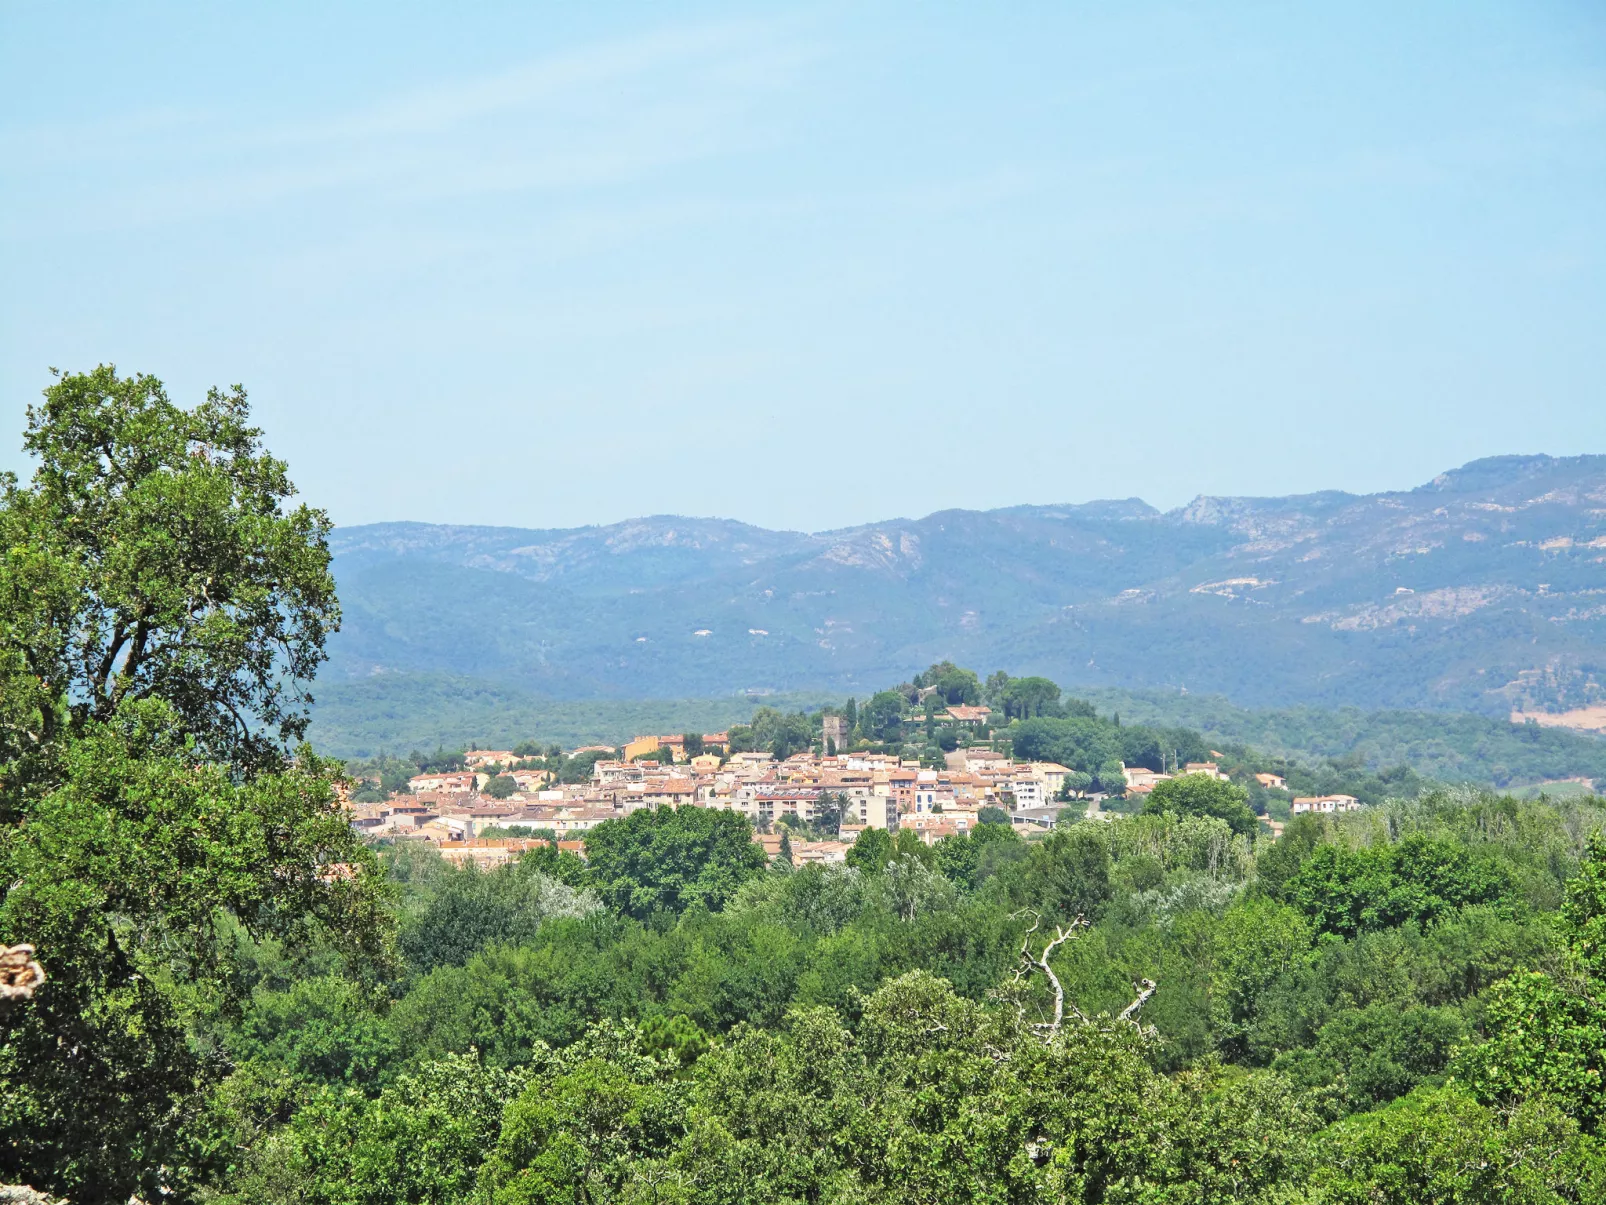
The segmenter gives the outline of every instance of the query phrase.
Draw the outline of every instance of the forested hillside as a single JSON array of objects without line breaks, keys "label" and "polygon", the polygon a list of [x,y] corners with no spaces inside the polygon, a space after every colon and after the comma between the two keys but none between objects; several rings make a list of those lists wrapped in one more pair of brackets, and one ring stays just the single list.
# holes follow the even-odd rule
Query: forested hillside
[{"label": "forested hillside", "polygon": [[[1606,782],[1606,738],[1455,712],[1396,712],[1303,708],[1253,710],[1236,707],[1220,697],[1096,689],[1081,692],[1104,715],[1120,714],[1130,721],[1195,730],[1216,743],[1249,747],[1270,758],[1313,768],[1335,764],[1350,777],[1407,767],[1423,779],[1504,787],[1543,784],[1576,777]],[[618,745],[641,732],[711,731],[748,721],[760,706],[783,711],[844,707],[845,699],[824,693],[673,700],[552,700],[494,682],[437,675],[384,674],[356,682],[321,684],[309,734],[317,747],[328,755],[360,759],[438,748],[507,747],[527,741],[571,747],[599,742]]]},{"label": "forested hillside", "polygon": [[383,674],[351,682],[320,682],[309,734],[317,748],[334,757],[365,758],[417,748],[466,748],[478,742],[501,748],[530,738],[571,747],[599,742],[619,745],[641,732],[715,731],[750,718],[757,706],[814,707],[836,699],[822,693],[679,699],[551,699],[493,680],[438,674]]},{"label": "forested hillside", "polygon": [[1188,694],[1095,689],[1084,694],[1102,710],[1117,711],[1135,721],[1178,725],[1199,730],[1213,740],[1249,745],[1266,754],[1315,761],[1333,759],[1373,769],[1404,765],[1427,778],[1453,783],[1473,781],[1503,788],[1518,784],[1537,784],[1578,776],[1606,783],[1606,739],[1530,723],[1513,724],[1504,718],[1450,712],[1390,711],[1356,708],[1319,709],[1306,707],[1256,710],[1238,707],[1219,697]]},{"label": "forested hillside", "polygon": [[543,531],[398,523],[340,529],[331,536],[346,622],[331,646],[334,673],[349,680],[397,670],[484,678],[551,697],[695,697],[754,689],[859,693],[941,659],[1051,677],[1069,687],[1184,688],[1255,707],[1441,708],[1505,716],[1514,708],[1557,709],[1605,699],[1606,456],[1478,460],[1413,490],[1363,496],[1332,492],[1285,498],[1204,498],[1164,515],[1137,500],[979,512],[953,511],[815,535],[769,531],[721,520],[654,517],[606,527]]}]

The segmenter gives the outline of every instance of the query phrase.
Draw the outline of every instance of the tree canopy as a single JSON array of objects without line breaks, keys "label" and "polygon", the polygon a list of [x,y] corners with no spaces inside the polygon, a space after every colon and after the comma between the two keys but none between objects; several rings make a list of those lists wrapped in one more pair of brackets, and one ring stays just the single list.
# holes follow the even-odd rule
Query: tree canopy
[{"label": "tree canopy", "polygon": [[974,672],[957,666],[951,662],[945,661],[930,667],[925,673],[915,676],[914,685],[923,690],[929,688],[936,692],[936,696],[945,705],[976,704],[981,701],[982,690],[980,681]]},{"label": "tree canopy", "polygon": [[326,540],[330,520],[312,507],[284,505],[294,494],[285,465],[263,450],[242,389],[215,390],[192,411],[175,406],[153,376],[120,377],[105,365],[89,373],[62,375],[29,412],[25,446],[39,461],[29,486],[0,477],[0,527],[7,551],[0,577],[0,663],[7,695],[9,756],[43,754],[54,740],[112,720],[124,703],[159,699],[206,756],[246,768],[276,767],[307,725],[308,687],[339,617]]},{"label": "tree canopy", "polygon": [[[545,852],[548,868],[419,872],[418,853],[395,853],[407,900],[448,899],[481,880],[517,930],[457,931],[452,960],[400,981],[390,1008],[368,1008],[324,978],[259,987],[234,1080],[294,1084],[281,1114],[239,1084],[219,1115],[243,1151],[227,1185],[244,1201],[551,1200],[810,1201],[1247,1201],[1270,1205],[1421,1201],[1573,1203],[1598,1199],[1606,1182],[1598,1103],[1598,988],[1586,977],[1606,846],[1581,847],[1577,832],[1601,825],[1606,809],[1439,797],[1338,819],[1302,818],[1283,873],[1259,877],[1278,845],[1251,843],[1218,817],[1170,812],[1072,824],[1037,842],[992,823],[928,847],[914,834],[868,830],[848,867],[778,865],[748,877],[716,912],[696,901],[637,920],[618,906],[561,916],[512,888],[561,873]],[[1324,851],[1391,850],[1392,874],[1434,887],[1444,904],[1432,916],[1344,934],[1329,930],[1290,884],[1326,865]],[[1492,902],[1450,887],[1496,865],[1510,890]]]},{"label": "tree canopy", "polygon": [[1007,719],[1029,719],[1052,714],[1058,707],[1061,691],[1058,685],[1043,677],[1008,678],[995,693],[995,700],[1001,707]]},{"label": "tree canopy", "polygon": [[1189,774],[1156,782],[1143,804],[1143,811],[1150,814],[1161,813],[1214,817],[1226,821],[1235,833],[1248,834],[1257,831],[1258,820],[1249,806],[1247,790],[1233,783],[1202,774]]},{"label": "tree canopy", "polygon": [[738,813],[689,806],[640,810],[621,819],[604,821],[587,835],[588,881],[604,900],[628,915],[644,918],[659,910],[678,912],[694,903],[718,911],[745,881],[761,871],[766,861],[762,850],[752,842],[750,824]]},{"label": "tree canopy", "polygon": [[29,414],[25,444],[39,461],[30,484],[0,481],[0,697],[0,878],[9,885],[0,906],[0,941],[33,943],[50,977],[31,1001],[0,1016],[1,1177],[54,1187],[83,1202],[162,1192],[161,1168],[179,1159],[180,1132],[222,1067],[188,1036],[185,1015],[238,1003],[229,950],[217,940],[220,917],[259,937],[301,942],[316,933],[353,966],[384,959],[390,925],[372,856],[354,837],[333,795],[334,767],[293,746],[306,726],[307,688],[338,618],[322,512],[284,505],[294,492],[283,464],[263,451],[242,390],[216,391],[191,411],[172,405],[158,380],[102,369],[59,377]]}]

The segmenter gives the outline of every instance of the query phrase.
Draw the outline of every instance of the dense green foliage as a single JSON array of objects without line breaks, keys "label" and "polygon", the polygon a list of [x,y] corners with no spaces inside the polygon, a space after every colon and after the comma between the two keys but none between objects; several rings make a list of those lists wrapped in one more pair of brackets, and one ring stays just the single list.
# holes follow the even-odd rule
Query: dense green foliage
[{"label": "dense green foliage", "polygon": [[1214,742],[1253,747],[1264,754],[1331,770],[1330,780],[1300,782],[1301,793],[1362,792],[1354,789],[1360,773],[1407,765],[1423,777],[1446,782],[1477,782],[1498,787],[1583,776],[1606,782],[1606,739],[1564,729],[1509,723],[1505,718],[1444,711],[1365,710],[1354,707],[1327,709],[1306,706],[1258,710],[1235,706],[1221,696],[1098,689],[1085,692],[1098,706],[1146,724],[1190,727]]},{"label": "dense green foliage", "polygon": [[1349,937],[1365,931],[1390,928],[1409,922],[1427,926],[1456,910],[1475,904],[1498,904],[1511,894],[1510,878],[1495,860],[1477,857],[1454,843],[1413,833],[1393,845],[1343,850],[1329,845],[1316,849],[1295,874],[1282,885],[1283,896],[1307,915],[1319,931]]},{"label": "dense green foliage", "polygon": [[[382,851],[396,887],[405,968],[376,990],[343,977],[330,957],[265,941],[241,946],[247,1011],[200,1024],[233,1068],[188,1132],[196,1149],[233,1153],[196,1170],[197,1182],[235,1202],[466,1201],[948,1201],[1585,1202],[1606,1190],[1599,1073],[1606,1062],[1600,983],[1606,845],[1583,846],[1606,822],[1606,803],[1545,804],[1441,793],[1335,819],[1300,817],[1276,845],[1236,833],[1225,819],[1175,810],[1073,825],[1030,843],[1000,824],[926,846],[908,834],[867,833],[846,867],[760,868],[723,838],[737,817],[691,809],[638,814],[595,830],[591,865],[544,847],[495,872],[450,868],[416,845]],[[1056,1027],[1053,987],[1037,958],[1056,973],[1066,1004]],[[1123,1019],[1145,980],[1158,986]]]},{"label": "dense green foliage", "polygon": [[1255,832],[1257,821],[1248,801],[1248,791],[1229,781],[1220,780],[1201,774],[1188,774],[1156,783],[1143,803],[1142,810],[1145,814],[1168,814],[1212,817],[1225,821],[1234,833],[1245,834]]},{"label": "dense green foliage", "polygon": [[1211,754],[1201,734],[1187,730],[1118,725],[1089,714],[1061,718],[1043,717],[1027,719],[1011,727],[1014,754],[1021,759],[1051,761],[1095,775],[1101,790],[1122,789],[1121,765],[1141,766],[1158,771],[1180,763],[1206,760]]},{"label": "dense green foliage", "polygon": [[1488,1000],[1484,1024],[1489,1040],[1462,1053],[1457,1070],[1484,1101],[1507,1105],[1540,1095],[1548,1098],[1589,1132],[1597,1132],[1606,1119],[1606,839],[1598,833],[1590,839],[1589,856],[1579,876],[1569,884],[1559,925],[1566,944],[1559,968],[1517,974],[1496,985]]},{"label": "dense green foliage", "polygon": [[811,723],[810,717],[801,712],[787,713],[770,706],[763,706],[756,709],[751,719],[746,724],[732,725],[728,731],[731,752],[762,750],[769,751],[778,759],[784,759],[795,753],[808,750],[815,743],[818,723]]},{"label": "dense green foliage", "polygon": [[622,913],[642,920],[660,911],[678,913],[693,905],[718,911],[744,883],[765,866],[764,852],[752,842],[752,830],[745,818],[734,812],[690,807],[640,810],[620,820],[606,823],[591,833],[586,843],[588,878],[606,901]]},{"label": "dense green foliage", "polygon": [[0,884],[0,942],[34,944],[49,977],[30,1000],[0,1003],[0,1179],[30,1181],[90,1202],[164,1193],[189,1154],[187,1128],[227,1065],[195,1032],[196,1017],[230,1015],[242,1001],[228,932],[317,945],[354,976],[383,967],[389,922],[371,854],[357,842],[335,800],[330,766],[291,746],[306,728],[306,688],[338,617],[322,513],[283,505],[294,494],[282,464],[262,451],[240,390],[214,394],[190,412],[171,405],[157,380],[101,370],[61,377],[29,415],[26,445],[38,463],[30,484],[0,477]]}]

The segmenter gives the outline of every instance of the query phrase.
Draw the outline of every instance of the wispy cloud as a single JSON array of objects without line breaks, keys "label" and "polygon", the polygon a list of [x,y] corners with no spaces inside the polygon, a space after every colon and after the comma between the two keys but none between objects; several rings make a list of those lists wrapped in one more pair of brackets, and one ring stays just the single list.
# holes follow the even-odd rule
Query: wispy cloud
[{"label": "wispy cloud", "polygon": [[635,39],[609,43],[549,57],[492,76],[435,85],[323,123],[286,128],[281,134],[293,143],[321,139],[340,141],[449,132],[487,117],[549,105],[563,107],[578,98],[594,98],[667,72],[684,77],[691,73],[716,74],[727,80],[752,73],[739,65],[760,55],[768,67],[794,65],[801,56],[776,44],[779,24],[750,21],[661,31]]},{"label": "wispy cloud", "polygon": [[[490,75],[434,83],[345,111],[296,121],[260,120],[224,109],[190,112],[165,109],[117,116],[102,122],[0,129],[0,148],[16,186],[7,207],[11,232],[82,228],[113,229],[185,221],[278,203],[304,194],[347,191],[363,203],[393,204],[497,193],[581,189],[635,180],[673,166],[760,145],[768,136],[757,116],[763,101],[786,88],[814,53],[788,21],[742,21],[673,29],[550,56]],[[128,164],[136,170],[104,172],[93,191],[73,186],[90,164]]]}]

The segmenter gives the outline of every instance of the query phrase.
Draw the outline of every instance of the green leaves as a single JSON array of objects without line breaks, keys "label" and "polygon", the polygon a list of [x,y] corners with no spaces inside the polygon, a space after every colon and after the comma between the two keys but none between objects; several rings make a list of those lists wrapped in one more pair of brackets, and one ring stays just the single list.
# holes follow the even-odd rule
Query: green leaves
[{"label": "green leaves", "polygon": [[197,762],[164,703],[126,703],[109,722],[64,745],[60,784],[33,804],[27,824],[0,831],[0,868],[11,887],[0,904],[0,937],[11,942],[26,935],[48,958],[50,979],[30,1007],[5,1017],[0,1061],[13,1091],[8,1131],[39,1135],[37,1147],[20,1141],[9,1148],[37,1183],[130,1185],[153,1168],[199,1085],[215,1069],[188,1048],[181,1023],[186,1010],[229,1008],[232,983],[215,924],[224,910],[256,932],[301,940],[322,931],[355,958],[383,957],[389,929],[371,856],[357,841],[335,805],[326,769],[311,756],[281,772],[239,781],[224,767]]},{"label": "green leaves", "polygon": [[356,970],[388,963],[391,923],[372,858],[353,835],[330,785],[336,767],[293,747],[306,727],[307,688],[338,619],[322,512],[285,506],[294,492],[283,464],[263,451],[241,389],[213,393],[192,411],[172,406],[158,380],[100,369],[61,377],[30,414],[25,444],[39,464],[28,487],[0,476],[0,883],[0,940],[33,942],[50,976],[28,1007],[1,1015],[0,1179],[32,1182],[85,1202],[164,1194],[187,1175],[181,1132],[227,1064],[205,1027],[240,1003],[219,924],[230,917],[254,934],[327,942]]},{"label": "green leaves", "polygon": [[1005,680],[994,693],[993,700],[1003,711],[1006,719],[1025,719],[1043,715],[1059,703],[1061,691],[1058,685],[1044,677],[1028,677]]},{"label": "green leaves", "polygon": [[247,1200],[292,1198],[310,1205],[394,1205],[398,1202],[446,1203],[471,1199],[482,1161],[502,1128],[503,1112],[527,1082],[528,1072],[487,1068],[471,1053],[427,1062],[370,1100],[355,1090],[329,1089],[296,1114],[288,1130],[258,1154],[243,1177]]},{"label": "green leaves", "polygon": [[533,1203],[616,1200],[628,1183],[670,1178],[662,1162],[684,1132],[685,1096],[672,1088],[675,1063],[655,1059],[642,1051],[639,1033],[632,1028],[602,1025],[537,1073],[521,1096],[508,1107],[499,1140],[479,1178],[495,1202]]},{"label": "green leaves", "polygon": [[195,761],[190,743],[177,739],[175,718],[167,705],[151,701],[125,705],[110,724],[95,727],[65,748],[61,783],[33,807],[27,825],[0,833],[7,875],[14,883],[0,910],[4,929],[20,932],[52,923],[57,916],[121,918],[136,929],[140,941],[188,949],[186,972],[192,978],[213,960],[213,923],[218,908],[230,911],[254,931],[296,935],[307,921],[338,925],[354,951],[378,952],[383,924],[371,901],[377,882],[372,856],[355,838],[335,804],[328,768],[310,755],[280,772],[239,781],[223,766]]},{"label": "green leaves", "polygon": [[1144,814],[1172,813],[1181,816],[1202,816],[1225,820],[1235,833],[1246,835],[1254,833],[1258,827],[1258,821],[1248,804],[1248,795],[1243,787],[1203,774],[1189,774],[1156,783],[1144,803]]},{"label": "green leaves", "polygon": [[1414,832],[1396,844],[1345,850],[1331,844],[1316,847],[1297,872],[1282,885],[1283,897],[1310,917],[1320,931],[1351,937],[1360,932],[1396,926],[1411,921],[1427,925],[1464,906],[1502,901],[1513,892],[1509,874],[1485,858],[1477,858],[1464,847]]},{"label": "green leaves", "polygon": [[[104,365],[90,373],[63,376],[30,411],[25,445],[40,461],[29,488],[6,481],[0,518],[11,552],[0,565],[0,657],[26,668],[44,701],[64,707],[76,732],[109,719],[123,702],[160,697],[173,707],[206,756],[240,766],[267,767],[279,763],[306,728],[307,686],[324,656],[323,643],[340,622],[327,546],[329,519],[320,511],[283,505],[294,493],[284,465],[262,449],[241,389],[215,391],[192,411],[175,407],[152,376],[121,377]],[[35,744],[50,739],[55,727],[20,734]]]},{"label": "green leaves", "polygon": [[1568,945],[1568,967],[1560,977],[1536,971],[1521,971],[1492,986],[1485,999],[1485,1042],[1458,1053],[1455,1074],[1484,1102],[1508,1106],[1516,1102],[1544,1099],[1578,1121],[1586,1133],[1598,1133],[1606,1119],[1606,963],[1601,946],[1606,898],[1606,840],[1598,833],[1590,837],[1578,876],[1568,883],[1561,926]]},{"label": "green leaves", "polygon": [[1461,1052],[1455,1063],[1455,1075],[1482,1100],[1503,1105],[1546,1096],[1593,1131],[1606,1116],[1606,1006],[1576,991],[1569,991],[1545,973],[1523,971],[1493,986],[1486,999],[1485,1029],[1489,1040]]},{"label": "green leaves", "polygon": [[1606,1185],[1600,1151],[1559,1113],[1538,1101],[1503,1118],[1454,1085],[1434,1090],[1421,1090],[1378,1112],[1357,1115],[1331,1127],[1317,1139],[1326,1154],[1312,1175],[1310,1200],[1325,1205],[1420,1205],[1424,1203],[1513,1203],[1517,1205],[1547,1205],[1598,1200]]},{"label": "green leaves", "polygon": [[540,870],[572,855],[558,853],[548,844],[535,854],[485,873],[472,865],[447,870],[436,880],[434,899],[402,928],[401,941],[413,967],[426,972],[440,965],[464,963],[486,946],[499,942],[526,943],[532,938],[543,923],[554,918],[588,916],[602,906],[590,891],[577,891]]},{"label": "green leaves", "polygon": [[643,919],[658,911],[679,912],[695,904],[714,911],[722,907],[746,880],[762,872],[766,862],[763,850],[753,843],[750,823],[738,813],[690,806],[639,810],[622,819],[606,821],[587,835],[588,880],[605,902],[622,913]]},{"label": "green leaves", "polygon": [[[285,993],[260,993],[243,1031],[255,1044],[239,1083],[296,1081],[303,1106],[292,1122],[253,1144],[251,1201],[404,1200],[747,1202],[1261,1202],[1271,1205],[1392,1201],[1576,1202],[1600,1195],[1603,1149],[1590,1132],[1594,1022],[1570,970],[1468,1000],[1523,960],[1556,961],[1549,921],[1494,904],[1446,905],[1433,920],[1323,936],[1308,914],[1256,887],[1248,843],[1218,818],[1163,815],[1072,826],[1047,842],[1020,842],[1007,829],[969,840],[980,856],[1020,854],[992,868],[942,843],[921,858],[891,842],[876,871],[818,866],[750,877],[719,913],[695,906],[640,922],[609,913],[550,921],[424,976],[387,1013],[363,1019],[356,993],[323,976]],[[1010,982],[1024,921],[1007,919],[1016,901],[1045,904],[1100,882],[1111,892],[1103,919],[1052,957],[1074,1009],[1051,1039],[1033,1025],[1046,989]],[[1437,835],[1444,848],[1379,844],[1409,906],[1463,898],[1482,881],[1491,848]],[[499,1122],[468,1131],[445,1118],[490,1115],[456,1102],[446,1081],[405,1099],[396,1088],[446,1057],[475,1059],[492,1068],[519,1068],[530,1078]],[[425,915],[439,901],[481,901],[490,914],[530,869],[474,876],[397,855]],[[1447,1087],[1447,1053],[1481,1016],[1492,1042],[1463,1054]],[[1160,981],[1137,1026],[1118,1018],[1140,976]],[[1574,883],[1573,941],[1588,928],[1587,872]],[[1527,812],[1528,840],[1563,820]],[[951,865],[974,877],[968,891],[936,874]],[[295,1169],[274,1185],[270,1168]]]},{"label": "green leaves", "polygon": [[1606,989],[1606,834],[1597,832],[1589,838],[1584,859],[1576,878],[1568,883],[1562,914],[1566,926],[1571,953],[1578,967],[1599,985]]},{"label": "green leaves", "polygon": [[1033,846],[1027,859],[1021,889],[1022,901],[1044,909],[1052,916],[1067,919],[1083,916],[1095,919],[1113,894],[1110,876],[1110,859],[1107,834],[1094,825],[1078,824],[1053,832],[1042,842]]}]

